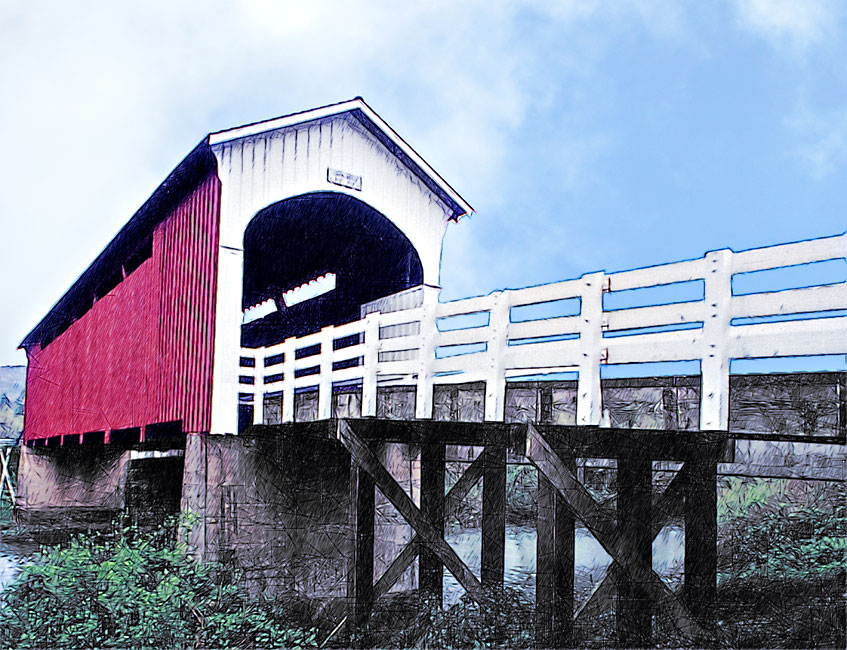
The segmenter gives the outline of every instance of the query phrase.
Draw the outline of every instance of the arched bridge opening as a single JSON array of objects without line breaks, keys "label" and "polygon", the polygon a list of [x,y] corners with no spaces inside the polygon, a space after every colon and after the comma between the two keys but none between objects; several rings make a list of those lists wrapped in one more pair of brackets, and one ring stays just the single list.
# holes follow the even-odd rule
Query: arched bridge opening
[{"label": "arched bridge opening", "polygon": [[407,237],[385,216],[364,202],[343,194],[328,192],[316,192],[280,201],[258,212],[246,228],[244,238],[244,267],[242,308],[246,311],[242,331],[242,346],[254,348],[272,345],[292,336],[302,336],[329,326],[358,320],[362,304],[422,284],[423,272],[419,255]]}]

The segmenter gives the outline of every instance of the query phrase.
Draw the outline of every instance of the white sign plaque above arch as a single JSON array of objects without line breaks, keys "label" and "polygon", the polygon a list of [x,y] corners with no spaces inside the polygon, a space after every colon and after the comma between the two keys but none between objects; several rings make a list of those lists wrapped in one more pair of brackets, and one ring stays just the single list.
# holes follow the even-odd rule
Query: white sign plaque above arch
[{"label": "white sign plaque above arch", "polygon": [[327,180],[329,183],[355,190],[360,191],[362,190],[362,177],[339,170],[330,168],[327,168]]}]

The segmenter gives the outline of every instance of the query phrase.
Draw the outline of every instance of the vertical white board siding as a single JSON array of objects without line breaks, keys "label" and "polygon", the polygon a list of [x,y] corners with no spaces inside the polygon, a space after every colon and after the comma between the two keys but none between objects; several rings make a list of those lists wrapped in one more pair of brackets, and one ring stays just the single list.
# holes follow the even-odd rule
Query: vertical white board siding
[{"label": "vertical white board siding", "polygon": [[[284,147],[282,165],[283,172],[281,184],[277,187],[280,193],[284,193],[286,188],[294,188],[296,179],[295,161],[296,143],[296,132],[292,130],[283,131]],[[273,197],[275,193],[273,189],[269,189],[268,197]]]},{"label": "vertical white board siding", "polygon": [[275,133],[273,137],[274,145],[271,152],[271,159],[269,163],[270,167],[275,170],[266,191],[269,197],[272,193],[273,186],[281,186],[287,182],[286,175],[291,172],[286,167],[285,162],[288,155],[287,146],[288,148],[287,134],[283,133]]},{"label": "vertical white board siding", "polygon": [[[307,178],[308,162],[308,157],[307,134],[305,128],[300,127],[295,130],[294,137],[294,182],[293,189],[298,193],[303,192],[299,188],[310,185]],[[261,202],[266,204],[266,201]]]},{"label": "vertical white board siding", "polygon": [[241,346],[241,285],[243,273],[243,251],[220,247],[218,258],[215,315],[215,328],[211,416],[210,432],[215,433],[235,433],[237,429],[237,406],[238,402]]},{"label": "vertical white board siding", "polygon": [[[308,178],[315,178],[320,175],[321,155],[321,130],[322,126],[319,122],[309,126],[308,133],[308,170],[307,174]],[[327,172],[324,169],[324,174]]]},{"label": "vertical white board siding", "polygon": [[[450,215],[450,209],[381,143],[352,119],[338,116],[277,132],[264,133],[212,146],[213,151],[218,158],[222,184],[230,186],[235,199],[223,217],[232,232],[242,233],[256,213],[274,203],[309,192],[326,191],[347,194],[370,205],[394,223],[409,239],[421,258],[425,284],[437,284],[440,264],[441,243]],[[362,190],[358,191],[329,183],[326,176],[328,167],[363,177]],[[235,237],[227,237],[227,245],[236,248]],[[283,139],[279,145],[273,142],[278,138]]]},{"label": "vertical white board siding", "polygon": [[[319,143],[317,156],[319,165],[323,162],[327,163],[327,167],[333,167],[332,158],[333,149],[332,144],[333,137],[332,132],[333,127],[331,122],[324,121],[319,124]],[[319,168],[317,173],[321,173]]]}]

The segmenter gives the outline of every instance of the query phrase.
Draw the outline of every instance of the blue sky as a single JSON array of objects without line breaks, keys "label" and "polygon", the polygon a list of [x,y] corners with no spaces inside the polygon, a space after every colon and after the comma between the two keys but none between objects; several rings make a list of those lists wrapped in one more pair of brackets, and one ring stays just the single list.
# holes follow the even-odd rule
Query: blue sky
[{"label": "blue sky", "polygon": [[286,3],[248,0],[238,3],[178,3],[7,2],[0,4],[0,140],[3,144],[0,160],[0,305],[0,364],[24,362],[17,344],[191,147],[208,132],[361,95],[476,208],[476,215],[450,228],[445,242],[442,277],[444,299],[568,278],[599,269],[611,271],[701,256],[707,250],[729,247],[735,250],[840,233],[847,229],[847,3],[818,0],[615,1],[364,3]]}]

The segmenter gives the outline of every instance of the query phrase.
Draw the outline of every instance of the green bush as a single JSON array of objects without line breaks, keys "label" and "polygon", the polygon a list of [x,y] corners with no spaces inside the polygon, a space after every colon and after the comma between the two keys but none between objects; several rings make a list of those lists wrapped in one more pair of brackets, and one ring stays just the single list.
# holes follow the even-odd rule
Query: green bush
[{"label": "green bush", "polygon": [[534,647],[534,602],[529,601],[520,590],[509,588],[503,590],[483,587],[486,604],[480,605],[465,594],[458,603],[445,608],[436,600],[427,598],[388,598],[382,603],[378,602],[366,628],[357,636],[347,639],[349,647],[445,649],[522,648]]},{"label": "green bush", "polygon": [[489,602],[482,606],[466,595],[457,603],[445,609],[435,607],[424,611],[427,616],[422,631],[422,648],[446,648],[469,649],[496,648],[529,648],[534,646],[535,637],[534,620],[534,603],[527,601],[519,590],[507,588],[503,590],[491,589],[488,593]]},{"label": "green bush", "polygon": [[534,524],[537,513],[536,497],[538,481],[536,468],[528,465],[517,465],[509,464],[507,468],[506,495],[506,515],[509,522],[519,524]]},{"label": "green bush", "polygon": [[315,646],[315,631],[289,626],[281,609],[271,601],[253,601],[222,566],[194,561],[185,542],[174,534],[174,521],[148,534],[131,527],[120,530],[114,535],[82,534],[62,547],[45,548],[6,591],[0,615],[0,642],[4,647],[97,648],[224,648],[229,647],[298,648]]},{"label": "green bush", "polygon": [[847,492],[842,482],[813,482],[783,479],[744,479],[733,477],[725,480],[719,493],[718,508],[719,539],[721,548],[721,571],[718,581],[755,579],[826,579],[844,571],[847,566]]}]

